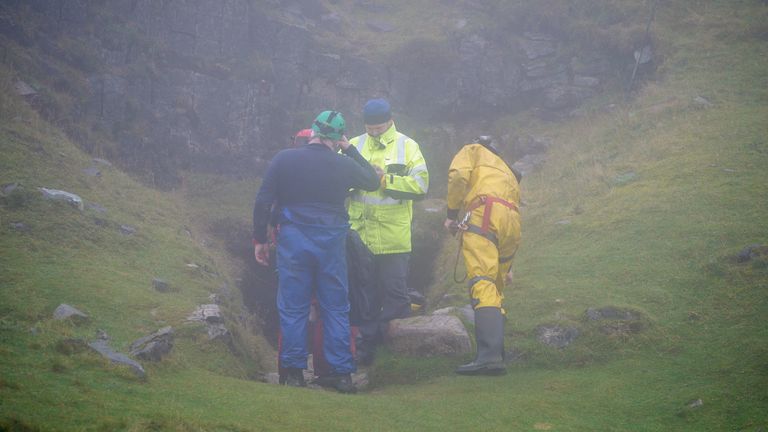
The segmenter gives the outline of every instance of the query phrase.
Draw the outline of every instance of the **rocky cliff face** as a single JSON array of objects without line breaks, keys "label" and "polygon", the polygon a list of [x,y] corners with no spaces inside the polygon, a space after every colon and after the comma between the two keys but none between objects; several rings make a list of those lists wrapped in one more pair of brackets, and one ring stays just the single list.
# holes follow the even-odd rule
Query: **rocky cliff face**
[{"label": "rocky cliff face", "polygon": [[[94,56],[88,66],[69,60],[87,76],[85,97],[76,102],[80,118],[92,127],[106,132],[117,144],[114,157],[152,174],[159,185],[175,185],[179,168],[192,168],[242,174],[252,173],[276,150],[283,147],[292,132],[308,124],[314,112],[332,107],[346,113],[350,125],[360,125],[358,112],[365,100],[378,95],[390,98],[399,115],[411,116],[427,123],[435,118],[448,119],[485,118],[532,107],[560,113],[569,111],[597,92],[611,72],[611,64],[597,52],[574,58],[561,40],[547,34],[525,32],[502,34],[466,30],[460,22],[445,41],[411,41],[383,58],[368,58],[348,54],[346,50],[320,46],[314,29],[330,20],[337,24],[346,22],[328,12],[319,0],[276,1],[242,0],[32,0],[7,3],[5,10],[28,8],[28,13],[42,15],[42,27],[28,42],[40,47],[64,38],[74,41],[82,51]],[[11,21],[0,24],[0,34],[18,40]],[[63,58],[71,57],[59,46],[48,51]],[[369,26],[367,31],[389,32],[387,25]]]}]

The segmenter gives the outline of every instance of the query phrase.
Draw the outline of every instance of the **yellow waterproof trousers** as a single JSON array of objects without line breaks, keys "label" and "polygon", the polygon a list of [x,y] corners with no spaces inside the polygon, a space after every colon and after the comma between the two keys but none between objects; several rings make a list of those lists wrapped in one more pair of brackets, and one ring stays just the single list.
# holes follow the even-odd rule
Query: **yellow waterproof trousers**
[{"label": "yellow waterproof trousers", "polygon": [[[471,229],[462,233],[462,251],[467,271],[467,277],[470,293],[471,303],[474,309],[485,307],[492,307],[501,308],[505,276],[511,268],[512,260],[520,242],[521,233],[519,213],[515,210],[498,203],[494,203],[490,207],[481,206],[473,210],[468,223]],[[491,211],[487,231],[484,235],[478,232],[483,224],[484,211]]]}]

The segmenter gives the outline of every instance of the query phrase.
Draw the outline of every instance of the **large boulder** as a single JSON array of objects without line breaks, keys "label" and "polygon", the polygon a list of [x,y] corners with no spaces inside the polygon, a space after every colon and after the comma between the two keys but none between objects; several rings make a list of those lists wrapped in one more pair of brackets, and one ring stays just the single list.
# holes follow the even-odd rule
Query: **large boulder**
[{"label": "large boulder", "polygon": [[138,339],[131,344],[129,355],[143,360],[154,361],[159,361],[170,352],[173,346],[173,328],[169,326],[163,328],[152,334]]},{"label": "large boulder", "polygon": [[469,335],[461,322],[455,315],[431,315],[429,316],[420,316],[391,321],[388,336],[388,345],[393,352],[416,356],[445,356],[462,355],[472,352],[472,347]]}]

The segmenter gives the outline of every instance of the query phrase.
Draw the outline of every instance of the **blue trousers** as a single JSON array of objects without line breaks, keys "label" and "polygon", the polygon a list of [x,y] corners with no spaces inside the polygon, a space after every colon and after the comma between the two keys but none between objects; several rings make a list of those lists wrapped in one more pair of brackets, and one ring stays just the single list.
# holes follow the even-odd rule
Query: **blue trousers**
[{"label": "blue trousers", "polygon": [[307,342],[308,322],[312,293],[315,289],[323,324],[323,352],[332,371],[340,375],[355,371],[350,345],[349,309],[347,271],[345,246],[348,225],[331,226],[288,223],[281,226],[277,247],[278,287],[277,304],[279,312],[282,337],[282,348],[279,355],[282,367],[306,369],[307,365],[308,349]]}]

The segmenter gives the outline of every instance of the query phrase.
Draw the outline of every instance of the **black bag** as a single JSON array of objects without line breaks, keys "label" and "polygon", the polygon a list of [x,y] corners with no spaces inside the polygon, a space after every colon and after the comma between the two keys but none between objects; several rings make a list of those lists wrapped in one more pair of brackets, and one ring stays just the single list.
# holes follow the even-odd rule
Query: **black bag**
[{"label": "black bag", "polygon": [[376,316],[377,311],[373,310],[376,287],[374,277],[374,255],[364,243],[357,232],[350,229],[348,234],[346,243],[350,312],[350,325],[359,325],[363,322],[373,320]]}]

